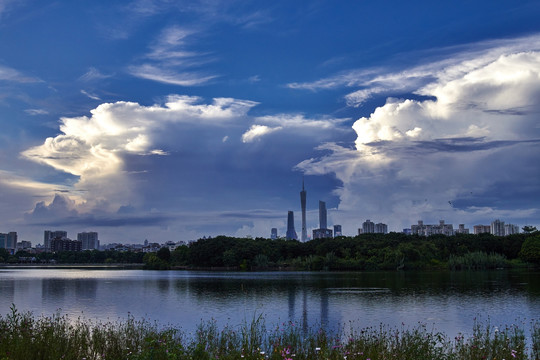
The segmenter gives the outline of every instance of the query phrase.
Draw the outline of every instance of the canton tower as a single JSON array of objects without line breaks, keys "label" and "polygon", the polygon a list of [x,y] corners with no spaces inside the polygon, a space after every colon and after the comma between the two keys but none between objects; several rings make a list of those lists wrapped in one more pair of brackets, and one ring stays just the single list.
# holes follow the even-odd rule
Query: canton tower
[{"label": "canton tower", "polygon": [[302,185],[302,190],[300,193],[301,204],[302,216],[302,224],[301,241],[306,243],[307,239],[306,218],[306,192],[304,188],[304,180],[303,178]]}]

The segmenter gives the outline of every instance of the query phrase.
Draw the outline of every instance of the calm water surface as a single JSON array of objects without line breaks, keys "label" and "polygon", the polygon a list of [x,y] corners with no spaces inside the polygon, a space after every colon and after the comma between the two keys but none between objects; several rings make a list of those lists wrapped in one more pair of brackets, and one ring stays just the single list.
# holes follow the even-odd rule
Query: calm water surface
[{"label": "calm water surface", "polygon": [[362,273],[261,272],[257,273],[80,269],[32,269],[12,268],[0,270],[0,314],[6,315],[12,303],[21,311],[31,311],[35,314],[51,315],[59,311],[73,318],[82,317],[102,321],[124,319],[129,315],[154,321],[164,325],[173,325],[191,333],[202,321],[214,319],[222,326],[226,324],[237,325],[263,314],[267,325],[272,326],[291,321],[304,328],[322,326],[333,331],[340,326],[360,328],[385,324],[393,327],[414,326],[420,322],[452,336],[460,332],[470,333],[475,319],[489,320],[494,325],[509,325],[517,322],[527,328],[530,320],[540,318],[540,272],[522,271],[460,272],[386,272]]}]

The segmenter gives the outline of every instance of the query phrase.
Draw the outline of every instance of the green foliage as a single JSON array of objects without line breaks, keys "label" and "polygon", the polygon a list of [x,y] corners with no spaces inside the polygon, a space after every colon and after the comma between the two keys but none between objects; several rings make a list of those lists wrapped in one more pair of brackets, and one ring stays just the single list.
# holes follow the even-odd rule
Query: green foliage
[{"label": "green foliage", "polygon": [[257,254],[255,257],[253,262],[255,267],[260,269],[264,269],[268,268],[270,262],[268,256],[263,254]]},{"label": "green foliage", "polygon": [[[68,263],[73,264],[103,264],[107,263],[124,264],[139,264],[143,263],[143,258],[144,254],[141,252],[134,252],[110,250],[103,251],[95,250],[87,250],[83,251],[67,251],[55,253],[45,252],[34,255],[37,263],[49,263],[53,260],[60,264],[64,264]],[[17,253],[17,260],[20,253]]]},{"label": "green foliage", "polygon": [[183,245],[175,248],[171,255],[171,261],[173,265],[185,266],[189,264],[190,254],[190,249],[187,245]]},{"label": "green foliage", "polygon": [[7,259],[8,259],[10,255],[8,251],[6,249],[2,248],[0,248],[0,263],[2,263]]},{"label": "green foliage", "polygon": [[534,226],[527,226],[529,225],[525,226],[521,229],[526,233],[530,233],[538,231],[536,227]]},{"label": "green foliage", "polygon": [[214,321],[202,322],[195,333],[189,337],[174,327],[162,327],[144,320],[138,322],[130,316],[126,321],[95,323],[82,319],[72,320],[58,314],[51,317],[36,317],[29,313],[19,313],[13,305],[9,314],[4,317],[0,315],[0,359],[21,360],[32,359],[51,360],[56,359],[74,360],[129,359],[133,360],[234,359],[282,360],[291,359],[303,360],[312,359],[365,359],[438,360],[515,359],[530,360],[540,359],[540,324],[537,320],[531,322],[531,339],[525,339],[524,330],[515,325],[495,327],[488,324],[475,323],[471,337],[460,335],[452,339],[442,333],[428,330],[423,323],[413,327],[391,328],[384,326],[355,329],[333,333],[318,329],[306,329],[293,323],[285,323],[268,329],[262,316],[256,316],[251,320],[234,327],[225,326],[221,331]]},{"label": "green foliage", "polygon": [[144,264],[144,268],[150,270],[166,270],[170,269],[170,264],[162,259],[158,257],[157,253],[146,253],[143,258]]},{"label": "green foliage", "polygon": [[475,235],[461,234],[453,236],[435,235],[430,237],[410,236],[398,232],[388,234],[366,234],[354,237],[343,237],[324,239],[317,239],[303,243],[298,241],[223,237],[201,239],[189,245],[189,253],[185,258],[185,264],[193,268],[216,268],[225,267],[245,270],[265,268],[274,269],[290,268],[315,271],[322,270],[403,270],[442,269],[447,268],[447,263],[451,262],[449,267],[455,269],[476,269],[506,267],[514,264],[520,253],[524,241],[534,235],[520,234],[503,237],[499,237],[488,234]]},{"label": "green foliage", "polygon": [[167,247],[161,247],[157,252],[157,254],[156,254],[159,259],[167,263],[170,261],[171,257],[171,253],[169,248]]},{"label": "green foliage", "polygon": [[527,262],[534,263],[532,264],[540,265],[540,235],[535,236],[527,238],[523,244],[521,248],[520,255],[519,253],[520,258]]}]

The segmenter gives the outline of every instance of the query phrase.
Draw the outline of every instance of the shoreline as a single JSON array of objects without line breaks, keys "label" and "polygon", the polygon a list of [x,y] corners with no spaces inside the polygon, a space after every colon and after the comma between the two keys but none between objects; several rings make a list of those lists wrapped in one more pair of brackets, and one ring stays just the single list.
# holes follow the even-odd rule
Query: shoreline
[{"label": "shoreline", "polygon": [[98,269],[128,269],[143,270],[144,264],[135,263],[125,264],[118,263],[110,264],[101,264],[97,263],[93,264],[36,264],[23,263],[25,264],[0,264],[0,269],[19,268],[26,268],[37,269],[41,268],[46,269],[75,269],[79,268],[84,269],[89,269],[93,268]]}]

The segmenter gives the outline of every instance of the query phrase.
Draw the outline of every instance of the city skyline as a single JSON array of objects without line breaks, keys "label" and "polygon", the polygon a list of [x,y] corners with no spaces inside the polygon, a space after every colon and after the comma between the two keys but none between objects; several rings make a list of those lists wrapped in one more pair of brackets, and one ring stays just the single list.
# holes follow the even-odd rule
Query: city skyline
[{"label": "city skyline", "polygon": [[[0,0],[0,230],[18,232],[19,240],[38,241],[44,229],[62,229],[71,232],[97,231],[103,242],[139,243],[143,241],[191,240],[206,236],[268,237],[270,228],[286,231],[288,209],[297,213],[297,235],[301,239],[319,226],[317,200],[326,202],[328,224],[340,224],[345,234],[354,234],[366,219],[373,219],[398,232],[421,219],[432,224],[444,218],[448,223],[487,224],[497,218],[519,226],[540,226],[540,137],[538,118],[540,111],[540,3],[536,1],[508,2],[338,2],[327,0],[305,2],[189,1],[137,0],[114,4],[101,0],[90,2],[24,1]],[[308,194],[304,212],[298,194],[304,178]]]},{"label": "city skyline", "polygon": [[[270,235],[267,239],[276,240],[282,238],[303,242],[321,238],[352,237],[373,233],[386,234],[390,232],[403,233],[407,235],[418,235],[427,237],[439,234],[450,236],[461,234],[472,234],[476,235],[487,233],[497,236],[507,236],[522,233],[528,233],[532,231],[537,231],[536,227],[528,226],[530,229],[521,229],[518,225],[506,223],[497,218],[488,225],[476,224],[471,229],[460,223],[457,228],[441,219],[438,224],[424,224],[424,220],[420,220],[415,224],[411,224],[410,228],[405,228],[400,231],[393,230],[388,231],[387,224],[381,223],[376,224],[369,219],[363,222],[356,234],[343,234],[341,225],[333,224],[333,230],[323,227],[326,209],[323,201],[319,201],[319,228],[312,230],[313,236],[307,236],[305,240],[299,239],[295,230],[294,211],[288,211],[287,224],[287,232],[280,237],[276,227],[270,229]],[[33,245],[31,241],[24,240],[18,241],[17,232],[0,233],[0,248],[14,252],[19,250],[32,249],[43,251],[53,251],[52,240],[66,240],[68,245],[64,244],[60,241],[60,247],[69,245],[75,241],[69,237],[66,230],[45,230],[43,242]],[[96,232],[78,232],[76,241],[81,244],[76,251],[91,250],[101,250],[119,246],[123,249],[128,249],[132,245],[141,245],[136,243],[126,244],[119,242],[110,242],[102,245]],[[167,240],[163,245],[174,248],[179,244],[187,244],[201,239],[192,239],[187,241],[183,240]],[[155,245],[160,243],[154,243],[148,248],[149,242],[146,238],[143,243],[144,247],[148,247],[147,251],[153,251]]]}]

